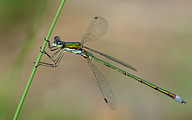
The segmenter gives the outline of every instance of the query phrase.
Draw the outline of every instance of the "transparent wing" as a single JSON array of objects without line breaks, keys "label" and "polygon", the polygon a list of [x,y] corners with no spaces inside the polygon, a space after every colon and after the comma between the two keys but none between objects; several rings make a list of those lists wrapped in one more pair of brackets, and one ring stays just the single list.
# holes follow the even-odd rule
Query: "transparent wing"
[{"label": "transparent wing", "polygon": [[108,55],[100,52],[92,49],[85,46],[82,46],[85,48],[91,51],[101,55],[102,56],[106,57],[107,58],[120,64],[131,69],[135,71],[137,71],[135,68],[128,64],[118,59]]},{"label": "transparent wing", "polygon": [[98,39],[103,36],[106,32],[108,27],[108,23],[107,22],[104,18],[100,17],[95,17],[91,22],[91,23],[86,33],[82,38],[81,43],[83,44],[88,41],[93,41]]},{"label": "transparent wing", "polygon": [[110,87],[108,83],[97,67],[91,62],[89,58],[88,57],[87,61],[90,67],[93,72],[97,82],[100,88],[102,94],[105,101],[108,105],[108,106],[114,110],[116,109],[116,102],[114,96]]}]

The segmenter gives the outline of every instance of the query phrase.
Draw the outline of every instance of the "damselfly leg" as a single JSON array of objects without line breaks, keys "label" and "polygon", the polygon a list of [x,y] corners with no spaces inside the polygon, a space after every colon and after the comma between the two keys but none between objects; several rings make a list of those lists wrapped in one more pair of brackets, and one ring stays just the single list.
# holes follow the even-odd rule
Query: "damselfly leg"
[{"label": "damselfly leg", "polygon": [[[64,51],[61,49],[59,48],[51,49],[55,47],[53,46],[51,46],[49,41],[47,39],[46,41],[48,42],[48,46],[50,49],[50,51],[53,51],[58,50],[52,55],[50,55],[44,50],[43,54],[44,53],[47,57],[48,55],[48,57],[52,62],[53,60],[53,63],[41,62],[39,62],[39,66],[40,65],[48,67],[57,67],[61,60],[64,54]],[[57,55],[56,57],[54,56]]]}]

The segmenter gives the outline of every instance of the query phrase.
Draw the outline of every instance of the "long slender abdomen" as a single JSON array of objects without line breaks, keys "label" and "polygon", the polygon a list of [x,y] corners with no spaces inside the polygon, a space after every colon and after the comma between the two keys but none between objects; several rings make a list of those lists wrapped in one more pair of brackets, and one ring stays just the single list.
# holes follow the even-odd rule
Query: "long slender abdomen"
[{"label": "long slender abdomen", "polygon": [[108,63],[97,58],[90,54],[86,54],[88,55],[90,59],[93,59],[101,63],[102,63],[107,66],[113,69],[118,71],[123,74],[132,78],[150,87],[160,92],[165,94],[166,95],[167,95],[177,101],[181,103],[186,104],[186,102],[184,101],[178,96],[170,92],[159,87],[144,80],[125,71],[118,68]]}]

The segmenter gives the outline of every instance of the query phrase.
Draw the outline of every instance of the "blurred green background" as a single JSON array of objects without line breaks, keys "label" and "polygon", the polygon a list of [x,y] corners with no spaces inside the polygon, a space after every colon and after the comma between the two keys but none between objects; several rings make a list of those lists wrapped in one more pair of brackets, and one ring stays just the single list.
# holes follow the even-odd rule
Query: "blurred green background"
[{"label": "blurred green background", "polygon": [[[38,67],[34,78],[20,113],[18,120],[61,120],[66,119],[71,120],[75,119],[82,120],[159,120],[192,120],[191,110],[192,111],[191,99],[192,83],[192,47],[192,2],[188,0],[181,1],[177,0],[161,1],[145,0],[147,1],[140,0],[136,1],[132,0],[83,0],[79,1],[75,0],[67,0],[54,29],[50,40],[51,42],[55,35],[59,35],[64,41],[81,41],[81,38],[85,33],[93,17],[100,16],[106,19],[109,25],[107,33],[101,39],[94,42],[86,43],[86,46],[118,58],[130,64],[136,68],[139,72],[135,72],[110,61],[109,62],[154,84],[170,91],[182,97],[188,103],[185,105],[179,104],[168,97],[113,70],[108,68],[101,64],[95,63],[108,81],[116,98],[117,108],[115,111],[111,110],[104,101],[98,87],[94,77],[85,59],[74,54],[66,53],[61,62],[57,68]],[[1,54],[0,65],[0,120],[9,120],[13,118],[15,112],[31,72],[40,50],[39,48],[43,43],[61,1],[57,0],[53,1],[49,0],[35,0],[31,1],[25,0],[10,1],[6,0],[0,0],[0,56]],[[45,55],[41,61],[51,62]]]}]

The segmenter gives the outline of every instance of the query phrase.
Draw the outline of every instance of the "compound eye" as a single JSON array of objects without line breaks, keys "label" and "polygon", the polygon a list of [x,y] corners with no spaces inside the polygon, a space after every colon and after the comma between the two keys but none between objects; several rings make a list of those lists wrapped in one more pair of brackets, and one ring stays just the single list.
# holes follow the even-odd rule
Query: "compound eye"
[{"label": "compound eye", "polygon": [[61,45],[61,42],[59,41],[56,43],[59,45]]}]

